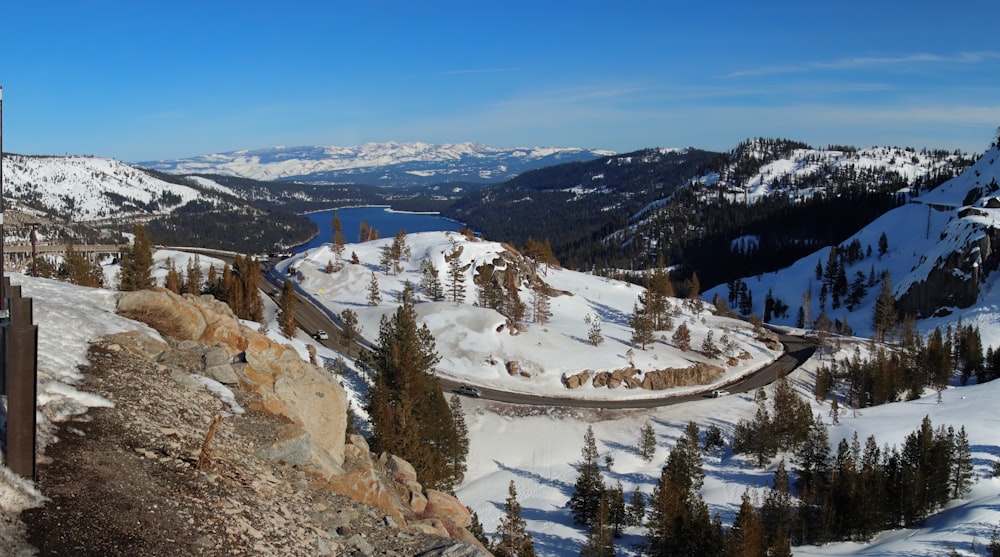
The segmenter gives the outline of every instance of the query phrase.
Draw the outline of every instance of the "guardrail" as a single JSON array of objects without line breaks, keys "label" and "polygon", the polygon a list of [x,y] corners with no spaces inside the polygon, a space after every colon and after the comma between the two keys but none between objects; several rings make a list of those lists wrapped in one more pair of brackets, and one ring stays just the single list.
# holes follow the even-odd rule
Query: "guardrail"
[{"label": "guardrail", "polygon": [[11,286],[9,277],[3,277],[0,287],[0,296],[4,296],[9,315],[0,321],[0,394],[5,395],[5,404],[0,404],[0,445],[5,463],[10,470],[19,475],[32,480],[36,480],[36,422],[38,326],[33,323],[33,300],[21,296],[21,285]]}]

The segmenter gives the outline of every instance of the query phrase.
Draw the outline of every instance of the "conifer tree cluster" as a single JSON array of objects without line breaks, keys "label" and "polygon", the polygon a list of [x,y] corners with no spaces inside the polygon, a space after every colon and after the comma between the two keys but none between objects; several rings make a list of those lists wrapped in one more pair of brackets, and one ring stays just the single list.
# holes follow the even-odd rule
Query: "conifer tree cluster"
[{"label": "conifer tree cluster", "polygon": [[[766,545],[787,545],[786,537],[796,544],[815,544],[843,540],[866,541],[879,531],[914,524],[940,508],[949,500],[962,497],[972,488],[973,472],[969,441],[964,429],[940,426],[936,430],[926,417],[916,431],[907,436],[902,448],[880,447],[873,436],[862,446],[856,434],[851,441],[841,440],[835,451],[831,451],[827,430],[820,416],[809,417],[809,408],[783,380],[775,391],[772,413],[768,411],[762,397],[758,396],[758,411],[754,420],[740,422],[734,432],[733,451],[753,454],[758,465],[765,465],[779,450],[793,453],[798,501],[794,504],[783,460],[776,473],[774,484],[759,509],[741,508],[737,521],[741,529],[761,527]],[[741,533],[754,547],[759,546],[760,533],[748,537]],[[727,536],[727,543],[736,541]]]},{"label": "conifer tree cluster", "polygon": [[278,317],[277,317],[281,333],[288,338],[293,338],[295,334],[297,327],[295,316],[298,300],[294,290],[294,282],[287,278],[284,282],[279,301]]},{"label": "conifer tree cluster", "polygon": [[123,252],[121,261],[119,287],[120,291],[135,291],[149,289],[155,285],[152,275],[153,255],[153,249],[146,233],[145,227],[137,223],[133,229],[134,240],[131,248]]},{"label": "conifer tree cluster", "polygon": [[104,276],[100,265],[93,261],[88,260],[83,254],[75,250],[72,241],[66,247],[63,260],[58,269],[56,275],[59,280],[82,286],[95,287],[102,287],[104,283]]},{"label": "conifer tree cluster", "polygon": [[819,400],[825,399],[833,391],[844,391],[846,401],[852,408],[863,408],[901,400],[914,400],[922,396],[926,388],[944,389],[956,374],[963,384],[973,378],[980,384],[1000,377],[1000,353],[989,346],[984,353],[978,326],[959,324],[953,329],[949,326],[945,331],[936,328],[924,338],[917,333],[914,320],[908,316],[900,331],[901,342],[897,350],[879,346],[865,359],[858,351],[852,356],[819,368],[814,393]]},{"label": "conifer tree cluster", "polygon": [[477,305],[493,309],[505,316],[512,326],[524,318],[526,310],[525,304],[521,301],[519,291],[521,282],[517,270],[513,264],[508,262],[506,266],[499,270],[493,263],[486,263],[477,267],[474,279],[477,291]]},{"label": "conifer tree cluster", "polygon": [[413,465],[422,484],[428,487],[450,491],[462,481],[468,444],[461,412],[449,405],[434,374],[434,367],[439,360],[433,337],[426,325],[419,326],[410,300],[406,297],[391,318],[382,317],[378,341],[374,349],[363,354],[359,362],[374,378],[374,384],[369,391],[366,406],[372,425],[373,447],[376,452],[386,451],[399,456]]}]

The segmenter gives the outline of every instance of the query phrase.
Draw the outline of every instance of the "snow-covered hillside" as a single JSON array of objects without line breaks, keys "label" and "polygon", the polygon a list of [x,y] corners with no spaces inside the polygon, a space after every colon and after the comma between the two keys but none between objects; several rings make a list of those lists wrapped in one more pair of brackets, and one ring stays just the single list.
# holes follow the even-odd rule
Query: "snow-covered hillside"
[{"label": "snow-covered hillside", "polygon": [[[697,313],[677,299],[672,301],[678,312],[675,324],[686,323],[691,332],[691,350],[683,353],[668,340],[672,332],[657,333],[659,340],[645,350],[631,347],[629,320],[642,288],[631,284],[553,267],[540,271],[538,276],[554,290],[565,294],[551,296],[551,318],[546,324],[528,323],[524,331],[511,331],[504,316],[492,309],[478,306],[474,278],[478,267],[493,263],[498,273],[519,257],[501,243],[468,239],[459,232],[425,232],[406,236],[412,257],[402,262],[399,273],[389,275],[380,270],[381,251],[392,243],[392,238],[345,246],[346,259],[356,253],[360,264],[346,263],[342,269],[328,275],[326,268],[336,257],[329,244],[303,253],[276,266],[279,272],[297,269],[297,288],[336,314],[348,308],[356,312],[365,337],[376,341],[381,317],[394,311],[406,281],[415,286],[421,284],[421,262],[427,260],[434,264],[447,291],[449,264],[446,259],[455,246],[461,250],[459,257],[464,276],[465,304],[447,301],[418,303],[414,308],[435,336],[442,360],[437,369],[442,376],[504,390],[572,398],[643,398],[663,396],[665,392],[636,389],[593,387],[590,383],[570,391],[563,384],[563,377],[585,371],[609,371],[634,366],[642,373],[668,368],[686,368],[698,363],[714,364],[726,369],[716,383],[728,382],[773,360],[778,355],[757,340],[749,323],[714,315],[706,309]],[[748,357],[730,368],[721,358],[709,359],[697,350],[710,330],[718,343],[726,336],[733,343],[732,354],[745,351]],[[588,314],[599,321],[604,342],[594,347],[588,340]],[[373,275],[381,293],[381,304],[365,305]],[[523,275],[520,280],[519,298],[530,307],[534,296]],[[709,390],[709,384],[674,389],[680,392]],[[516,364],[520,374],[508,373],[511,363]]]},{"label": "snow-covered hillside", "polygon": [[[600,454],[610,454],[615,464],[603,473],[607,482],[621,481],[626,494],[637,488],[649,496],[667,455],[689,420],[704,428],[716,424],[728,438],[738,420],[753,417],[756,407],[750,395],[736,395],[647,410],[606,411],[496,405],[484,400],[462,398],[471,444],[466,478],[457,495],[478,514],[489,536],[496,531],[510,480],[515,482],[524,517],[540,556],[575,557],[587,538],[567,507],[586,428],[592,425]],[[962,555],[975,555],[969,549],[974,540],[981,549],[1000,520],[1000,480],[989,478],[989,470],[1000,453],[1000,435],[994,426],[993,409],[1000,385],[996,383],[946,389],[938,402],[935,396],[842,414],[839,425],[832,425],[828,407],[813,402],[813,411],[825,417],[834,447],[843,438],[875,436],[880,443],[898,444],[928,415],[934,425],[965,426],[972,446],[977,482],[971,494],[929,518],[921,528],[884,532],[870,542],[794,548],[794,555],[937,556],[953,547]],[[40,400],[47,405],[46,415],[68,417],[107,401],[80,391],[78,365],[84,361],[89,337],[146,326],[114,315],[113,293],[16,275],[12,278],[35,300],[35,319],[39,326]],[[553,308],[573,317],[565,325],[553,322],[546,337],[543,327],[532,325],[522,334],[536,343],[561,337],[585,335],[578,311],[605,305],[605,344],[586,355],[599,359],[604,351],[616,362],[626,347],[611,323],[620,322],[628,309],[616,305],[638,293],[638,288],[587,276],[566,274],[558,284],[577,287],[572,303]],[[745,490],[757,491],[770,482],[778,459],[762,470],[726,448],[706,453],[704,496],[712,513],[719,513],[726,524],[731,523]],[[355,280],[367,285],[373,270],[379,276],[384,303],[372,309],[365,322],[366,337],[377,335],[377,314],[392,310],[391,300],[409,271],[394,280],[379,274],[371,262],[381,243],[350,245],[345,253],[357,252],[365,272],[329,298],[327,288],[337,288],[310,267],[325,263],[323,247],[308,256],[311,262],[299,262],[305,276],[304,289],[333,308],[365,309],[366,289],[355,299],[341,298]],[[445,303],[419,303],[422,316],[430,322],[437,309],[450,317],[451,325],[434,326],[438,349],[446,359],[466,360],[495,334],[481,327],[494,325],[478,307]],[[39,495],[19,481],[4,476],[0,480],[0,503],[7,511],[17,500],[38,502]],[[438,253],[448,243],[445,235],[429,233],[409,237],[413,259]],[[652,424],[659,445],[651,462],[642,461],[635,448],[641,426]],[[560,369],[573,354],[539,349],[536,361],[542,369]],[[817,362],[812,361],[790,377],[808,401]],[[633,545],[641,540],[641,528],[629,528],[615,544],[620,555],[636,555]],[[470,381],[499,383],[480,365],[460,375]],[[497,248],[486,243],[462,250],[470,262]],[[289,342],[305,357],[310,338],[301,332]],[[267,301],[266,310],[272,338],[279,338],[274,306]],[[185,263],[177,252],[158,252],[156,258],[160,269],[168,256]],[[339,355],[318,345],[319,356],[332,360]],[[570,339],[574,351],[587,347],[583,339]],[[553,269],[544,277],[556,281],[554,275],[566,272]],[[842,356],[853,352],[853,344],[844,344]],[[351,391],[358,408],[360,392]],[[722,324],[706,314],[707,323]],[[576,298],[586,299],[586,303],[576,307]]]},{"label": "snow-covered hillside", "polygon": [[67,218],[74,222],[79,222],[167,213],[195,199],[208,199],[214,197],[206,194],[205,189],[236,195],[229,189],[205,180],[187,185],[161,180],[142,170],[112,159],[76,156],[52,157],[33,157],[5,154],[3,158],[4,194],[17,207],[45,215]]},{"label": "snow-covered hillside", "polygon": [[443,182],[498,182],[528,170],[567,162],[591,160],[611,152],[571,148],[496,148],[471,142],[439,145],[417,142],[402,143],[388,142],[349,147],[326,146],[312,147],[279,147],[212,154],[184,159],[141,162],[141,166],[178,174],[205,173],[239,176],[263,180],[294,180],[306,182],[352,183],[366,183],[389,186]]},{"label": "snow-covered hillside", "polygon": [[[816,275],[817,264],[827,268],[831,247],[826,247],[777,272],[746,278],[744,282],[753,299],[753,312],[763,316],[765,298],[768,292],[791,307],[786,315],[774,318],[773,323],[794,325],[805,293],[809,291],[811,317],[816,318],[824,309],[831,320],[846,321],[859,336],[871,336],[873,307],[881,282],[878,278],[887,271],[901,312],[912,313],[919,318],[918,325],[923,332],[958,321],[980,326],[984,345],[1000,346],[1000,322],[994,313],[1000,299],[997,253],[994,247],[1000,227],[1000,206],[995,196],[1000,189],[1000,152],[995,146],[962,174],[890,211],[841,243],[839,251],[843,251],[853,243],[860,246],[860,258],[845,265],[844,272],[849,284],[864,276],[864,295],[852,309],[843,304],[835,309],[829,295],[824,307],[821,303],[822,282]],[[729,299],[728,285],[719,285],[704,293],[707,298],[717,295]],[[888,249],[881,255],[877,246],[884,234]]]},{"label": "snow-covered hillside", "polygon": [[894,147],[874,147],[859,149],[848,147],[815,148],[796,143],[773,140],[756,139],[743,143],[730,154],[729,161],[721,170],[693,179],[691,183],[718,186],[715,190],[731,201],[754,203],[769,195],[784,193],[791,197],[807,197],[834,184],[838,175],[846,179],[867,172],[884,180],[896,177],[911,186],[957,174],[967,163],[967,157],[943,151]]}]

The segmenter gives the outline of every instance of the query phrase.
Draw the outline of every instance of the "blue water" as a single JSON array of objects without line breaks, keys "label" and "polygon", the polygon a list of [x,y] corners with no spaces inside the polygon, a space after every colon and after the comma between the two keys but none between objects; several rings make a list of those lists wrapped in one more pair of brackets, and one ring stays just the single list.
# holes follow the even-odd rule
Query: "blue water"
[{"label": "blue water", "polygon": [[[388,207],[359,207],[336,210],[341,221],[345,238],[350,243],[357,243],[361,222],[366,221],[381,234],[382,238],[393,237],[400,229],[407,232],[442,231],[457,231],[464,228],[464,224],[433,214],[424,214],[391,212]],[[319,234],[311,240],[294,248],[297,253],[332,242],[332,223],[334,210],[307,214],[308,218],[318,225]]]}]

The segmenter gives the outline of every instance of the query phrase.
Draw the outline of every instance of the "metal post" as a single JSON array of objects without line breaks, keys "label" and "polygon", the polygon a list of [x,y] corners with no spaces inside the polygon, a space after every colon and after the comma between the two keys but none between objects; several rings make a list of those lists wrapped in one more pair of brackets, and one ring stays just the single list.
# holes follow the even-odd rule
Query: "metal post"
[{"label": "metal post", "polygon": [[37,343],[38,327],[32,323],[32,298],[20,298],[20,286],[11,287],[10,309],[12,314],[6,337],[7,343],[8,388],[7,407],[7,465],[13,473],[32,480],[36,480],[36,408],[37,386]]}]

